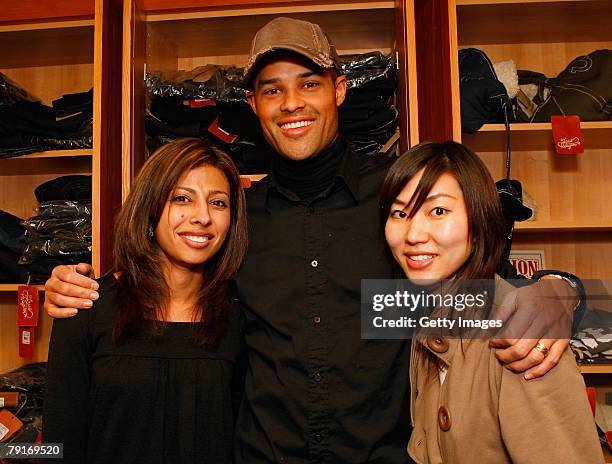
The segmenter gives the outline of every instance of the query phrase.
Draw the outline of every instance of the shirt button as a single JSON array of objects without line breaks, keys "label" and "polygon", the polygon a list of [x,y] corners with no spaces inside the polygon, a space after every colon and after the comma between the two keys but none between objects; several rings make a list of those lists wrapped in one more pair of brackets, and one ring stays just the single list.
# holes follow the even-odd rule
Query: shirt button
[{"label": "shirt button", "polygon": [[316,373],[314,376],[314,379],[316,382],[320,382],[322,379],[322,377],[320,373]]},{"label": "shirt button", "polygon": [[313,268],[319,267],[318,266],[318,261],[316,260],[312,260],[311,263],[310,263]]},{"label": "shirt button", "polygon": [[322,438],[321,434],[318,433],[314,435],[314,436],[316,440],[316,441],[320,442],[322,439]]},{"label": "shirt button", "polygon": [[318,325],[321,321],[321,317],[317,316],[316,315],[313,319],[314,323]]}]

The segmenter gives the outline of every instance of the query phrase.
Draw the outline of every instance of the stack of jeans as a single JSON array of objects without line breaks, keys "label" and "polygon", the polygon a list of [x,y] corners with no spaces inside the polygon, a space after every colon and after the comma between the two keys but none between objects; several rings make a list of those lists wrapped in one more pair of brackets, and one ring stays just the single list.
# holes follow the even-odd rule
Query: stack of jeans
[{"label": "stack of jeans", "polygon": [[57,265],[84,262],[91,262],[92,227],[91,222],[91,176],[72,175],[59,177],[36,187],[35,194],[40,204],[37,210],[38,215],[21,222],[25,229],[25,246],[19,263],[28,265],[28,271],[34,283],[43,282],[48,278],[53,268]]},{"label": "stack of jeans", "polygon": [[377,51],[359,55],[347,55],[341,57],[343,73],[347,78],[347,97],[339,110],[340,124],[340,133],[350,141],[355,151],[367,154],[374,154],[378,152],[396,130],[398,113],[391,101],[397,86],[397,70],[395,60]]},{"label": "stack of jeans", "polygon": [[[264,138],[258,120],[250,108],[246,99],[247,89],[242,82],[242,68],[207,65],[188,71],[180,71],[169,74],[155,73],[148,74],[146,78],[151,104],[145,119],[145,128],[149,136],[148,147],[150,151],[178,137],[201,137],[221,145],[230,155],[242,173],[264,172],[268,170],[272,154],[271,149]],[[352,143],[356,151],[369,154],[376,153],[395,131],[397,126],[397,111],[389,102],[395,91],[397,80],[395,61],[377,52],[343,57],[343,71],[347,77],[348,96],[340,111],[340,133]]]},{"label": "stack of jeans", "polygon": [[0,211],[0,283],[18,283],[27,281],[27,267],[17,264],[25,246],[25,230],[21,223],[23,220],[5,211]]},{"label": "stack of jeans", "polygon": [[249,173],[267,171],[271,157],[270,149],[262,134],[258,121],[247,102],[227,102],[211,99],[188,99],[152,96],[149,112],[145,118],[145,128],[149,136],[148,145],[149,150],[153,151],[160,146],[178,137],[201,137],[219,145],[231,156],[242,173]]},{"label": "stack of jeans", "polygon": [[4,76],[0,74],[0,158],[9,158],[40,151],[69,149],[92,148],[93,94],[91,90],[87,92],[66,95],[53,102],[53,108],[36,101],[26,92],[7,80]]}]

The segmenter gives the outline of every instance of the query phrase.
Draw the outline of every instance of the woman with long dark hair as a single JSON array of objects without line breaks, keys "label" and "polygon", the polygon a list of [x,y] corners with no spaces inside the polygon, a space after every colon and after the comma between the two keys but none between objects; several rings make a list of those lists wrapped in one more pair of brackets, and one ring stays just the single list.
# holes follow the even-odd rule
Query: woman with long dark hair
[{"label": "woman with long dark hair", "polygon": [[241,316],[231,297],[230,280],[243,260],[247,245],[245,201],[238,173],[227,155],[197,139],[181,139],[163,146],[146,161],[118,217],[115,228],[115,271],[100,279],[100,299],[94,303],[95,311],[83,311],[73,318],[55,320],[50,345],[43,434],[44,441],[64,443],[64,462],[79,463],[225,463],[231,460],[234,419],[242,385],[238,367],[241,350]]},{"label": "woman with long dark hair", "polygon": [[[455,327],[445,335],[413,338],[410,370],[412,433],[407,451],[417,463],[595,463],[604,462],[583,382],[569,348],[563,355],[558,365],[545,376],[531,381],[503,367],[497,360],[484,331],[476,338],[474,330]],[[498,194],[489,172],[478,156],[462,145],[454,142],[438,143],[427,142],[418,145],[406,153],[392,166],[384,182],[381,197],[382,221],[388,248],[398,265],[398,271],[413,283],[435,295],[442,289],[457,301],[464,291],[472,292],[483,287],[473,279],[490,279],[494,295],[484,293],[483,317],[495,317],[496,307],[509,284],[494,275],[504,248],[505,230]],[[479,319],[470,317],[471,308],[459,310],[456,306],[440,312],[460,324],[459,317],[470,320],[469,328]],[[536,346],[541,356],[545,356],[546,347]],[[441,308],[433,307],[432,314],[439,314]]]}]

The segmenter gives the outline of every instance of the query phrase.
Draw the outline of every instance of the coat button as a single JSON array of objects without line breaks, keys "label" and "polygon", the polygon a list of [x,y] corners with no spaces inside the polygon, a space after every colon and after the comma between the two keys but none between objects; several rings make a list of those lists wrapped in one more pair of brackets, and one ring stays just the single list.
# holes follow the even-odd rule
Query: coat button
[{"label": "coat button", "polygon": [[448,431],[451,427],[451,420],[450,413],[447,408],[448,407],[442,406],[440,406],[438,413],[438,420],[439,426],[442,431]]},{"label": "coat button", "polygon": [[317,316],[316,315],[313,319],[314,323],[317,325],[321,323],[321,317]]},{"label": "coat button", "polygon": [[449,343],[446,337],[431,338],[427,340],[427,344],[429,348],[433,351],[437,353],[445,353],[449,348]]},{"label": "coat button", "polygon": [[320,373],[316,373],[314,376],[314,379],[316,382],[320,382],[322,379],[322,377]]},{"label": "coat button", "polygon": [[318,267],[319,264],[317,260],[312,260],[310,264],[314,268]]}]

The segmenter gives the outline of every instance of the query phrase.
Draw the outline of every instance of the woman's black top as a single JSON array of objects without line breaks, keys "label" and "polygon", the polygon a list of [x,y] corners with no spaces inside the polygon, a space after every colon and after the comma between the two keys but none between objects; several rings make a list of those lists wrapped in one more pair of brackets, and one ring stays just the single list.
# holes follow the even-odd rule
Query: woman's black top
[{"label": "woman's black top", "polygon": [[117,312],[117,294],[114,277],[110,275],[100,280],[100,297],[91,310],[81,310],[75,317],[54,320],[49,352],[48,377],[44,409],[43,442],[64,443],[64,462],[83,464],[158,463],[227,463],[231,461],[234,420],[243,385],[241,354],[241,319],[237,305],[232,306],[229,328],[217,349],[206,349],[192,344],[192,323],[168,323],[163,335],[154,337],[142,334],[118,345],[113,342],[112,332]]}]

